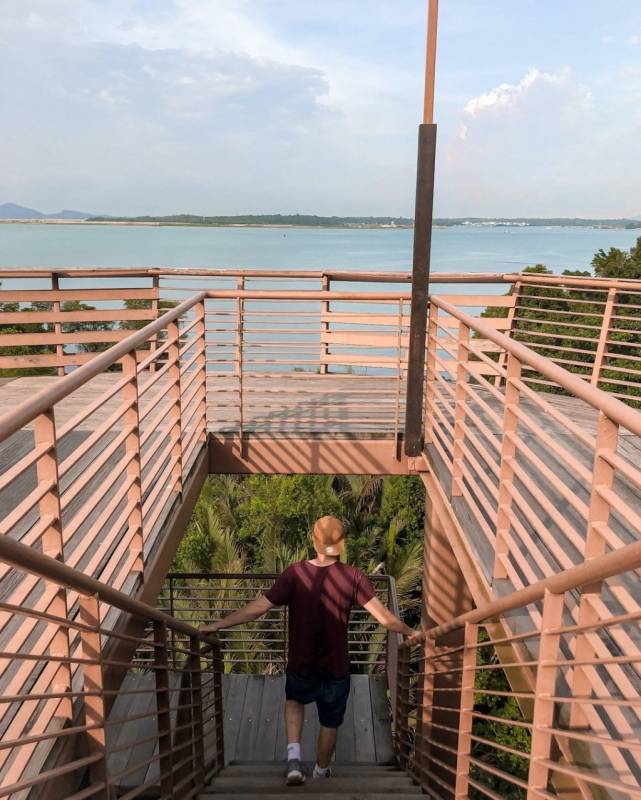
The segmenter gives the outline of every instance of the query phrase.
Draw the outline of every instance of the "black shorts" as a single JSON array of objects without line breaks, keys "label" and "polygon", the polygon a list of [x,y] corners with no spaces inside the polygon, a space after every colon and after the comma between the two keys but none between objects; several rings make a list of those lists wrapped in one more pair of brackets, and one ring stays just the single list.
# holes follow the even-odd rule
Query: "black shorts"
[{"label": "black shorts", "polygon": [[316,702],[320,725],[326,728],[338,728],[342,724],[350,689],[350,678],[349,674],[342,678],[336,679],[326,671],[311,668],[304,671],[287,670],[285,691],[287,699],[295,701],[301,704]]}]

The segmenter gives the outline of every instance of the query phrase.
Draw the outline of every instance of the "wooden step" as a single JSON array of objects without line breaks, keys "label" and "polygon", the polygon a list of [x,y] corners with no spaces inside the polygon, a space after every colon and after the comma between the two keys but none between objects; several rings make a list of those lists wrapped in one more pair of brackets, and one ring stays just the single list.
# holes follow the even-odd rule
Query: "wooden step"
[{"label": "wooden step", "polygon": [[[291,794],[313,794],[315,800],[338,800],[342,797],[349,797],[349,800],[388,800],[390,793],[386,791],[374,790],[364,783],[357,791],[317,791],[309,791],[306,785],[302,787],[287,787],[283,785],[279,792],[259,794],[261,800],[281,800]],[[219,792],[213,793],[208,790],[198,795],[199,800],[251,800],[257,796],[252,792],[239,793],[235,792]],[[422,796],[419,790],[406,792],[392,793],[394,800],[416,800],[416,796]]]},{"label": "wooden step", "polygon": [[[341,764],[331,764],[333,777],[349,777],[372,776],[385,780],[391,777],[404,775],[395,764],[384,765],[373,764],[367,765],[358,763],[354,764]],[[226,776],[270,776],[275,775],[280,776],[284,775],[286,764],[282,762],[272,762],[265,764],[259,764],[243,762],[229,764],[220,774]],[[302,762],[309,775],[314,767],[313,762]]]},{"label": "wooden step", "polygon": [[279,775],[271,774],[238,775],[226,776],[223,771],[202,794],[200,798],[217,797],[221,795],[268,796],[282,796],[284,792],[294,792],[307,794],[335,796],[347,794],[351,797],[358,795],[370,796],[377,793],[385,795],[416,795],[421,793],[419,788],[414,785],[409,777],[400,772],[395,773],[392,777],[381,777],[374,768],[370,773],[351,777],[339,777],[313,779],[309,777],[304,785],[296,787],[286,787],[283,774]]}]

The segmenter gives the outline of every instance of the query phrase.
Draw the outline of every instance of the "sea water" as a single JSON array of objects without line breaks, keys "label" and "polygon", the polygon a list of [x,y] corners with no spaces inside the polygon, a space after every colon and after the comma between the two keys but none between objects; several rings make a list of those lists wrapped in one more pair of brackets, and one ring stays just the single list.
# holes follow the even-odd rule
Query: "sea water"
[{"label": "sea water", "polygon": [[[411,269],[413,231],[408,229],[256,228],[230,227],[223,228],[17,224],[0,224],[0,267],[186,267],[385,271]],[[458,226],[447,228],[436,228],[433,233],[432,270],[442,272],[518,272],[528,265],[543,263],[558,274],[565,269],[589,269],[592,257],[601,248],[630,248],[641,234],[641,230],[567,227],[487,227]]]}]

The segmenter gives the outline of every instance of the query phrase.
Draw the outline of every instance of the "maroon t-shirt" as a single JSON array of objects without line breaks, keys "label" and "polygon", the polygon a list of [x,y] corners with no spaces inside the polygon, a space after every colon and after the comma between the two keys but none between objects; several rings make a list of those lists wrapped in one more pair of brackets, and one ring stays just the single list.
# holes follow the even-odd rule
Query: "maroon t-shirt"
[{"label": "maroon t-shirt", "polygon": [[289,606],[289,642],[288,667],[295,670],[309,666],[313,666],[328,670],[335,678],[341,678],[349,672],[349,661],[347,635],[349,615],[353,605],[363,606],[376,595],[368,578],[357,568],[337,561],[326,567],[316,566],[308,561],[301,561],[289,566],[276,580],[265,596],[275,606]]}]

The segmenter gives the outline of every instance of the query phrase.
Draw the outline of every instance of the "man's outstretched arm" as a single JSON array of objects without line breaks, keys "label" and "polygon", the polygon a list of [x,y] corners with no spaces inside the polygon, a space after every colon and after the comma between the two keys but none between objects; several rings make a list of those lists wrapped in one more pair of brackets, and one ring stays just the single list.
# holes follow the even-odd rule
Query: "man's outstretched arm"
[{"label": "man's outstretched arm", "polygon": [[364,605],[365,610],[369,613],[382,625],[387,629],[404,635],[408,644],[415,644],[424,641],[425,637],[424,633],[413,629],[408,626],[388,609],[376,596]]},{"label": "man's outstretched arm", "polygon": [[264,595],[250,602],[242,608],[235,611],[224,618],[204,626],[200,630],[204,633],[211,633],[226,628],[240,625],[259,618],[274,606]]}]

